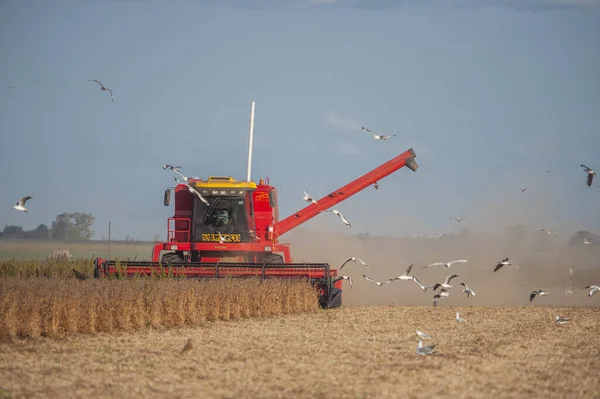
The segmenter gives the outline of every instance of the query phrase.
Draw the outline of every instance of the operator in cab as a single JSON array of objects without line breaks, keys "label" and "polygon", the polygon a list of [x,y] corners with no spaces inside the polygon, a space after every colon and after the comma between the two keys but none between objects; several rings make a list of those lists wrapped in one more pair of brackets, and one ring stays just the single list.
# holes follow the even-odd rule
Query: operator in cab
[{"label": "operator in cab", "polygon": [[234,228],[232,224],[232,219],[230,213],[227,209],[218,209],[213,212],[212,218],[212,223],[209,225],[211,233],[219,232],[222,234],[229,234],[234,233]]}]

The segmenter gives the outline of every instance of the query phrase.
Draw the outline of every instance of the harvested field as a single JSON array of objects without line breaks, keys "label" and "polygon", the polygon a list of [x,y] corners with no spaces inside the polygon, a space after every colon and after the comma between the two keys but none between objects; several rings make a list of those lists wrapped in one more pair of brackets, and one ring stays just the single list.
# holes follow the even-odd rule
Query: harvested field
[{"label": "harvested field", "polygon": [[[63,339],[33,339],[0,345],[0,387],[12,397],[162,397],[244,398],[299,397],[428,398],[442,396],[468,398],[486,397],[503,398],[512,397],[591,398],[600,396],[600,311],[592,308],[558,308],[536,307],[499,308],[411,307],[386,306],[375,308],[354,308],[331,310],[308,314],[207,323],[199,327],[124,333],[73,336]],[[431,334],[438,353],[428,357],[417,357],[415,328]],[[553,320],[556,314],[572,318],[570,324],[559,326]],[[192,351],[180,354],[188,339],[192,340]],[[467,320],[464,324],[454,321],[456,310]]]},{"label": "harvested field", "polygon": [[267,280],[250,279],[240,280],[224,279],[212,281],[180,280],[170,278],[114,280],[98,279],[80,281],[75,279],[41,278],[2,278],[0,282],[0,337],[4,340],[17,337],[57,337],[76,332],[89,333],[140,330],[148,327],[157,328],[201,324],[207,321],[278,315],[314,311],[318,310],[318,294],[311,285],[304,281]]},{"label": "harvested field", "polygon": [[[7,260],[15,258],[22,260],[39,260],[46,259],[48,255],[57,250],[67,250],[71,252],[74,258],[108,257],[108,241],[90,241],[65,243],[58,241],[40,241],[18,240],[12,241],[4,240],[0,240],[0,260]],[[144,242],[112,242],[110,250],[110,258],[146,260],[150,258],[152,247],[152,243]]]}]

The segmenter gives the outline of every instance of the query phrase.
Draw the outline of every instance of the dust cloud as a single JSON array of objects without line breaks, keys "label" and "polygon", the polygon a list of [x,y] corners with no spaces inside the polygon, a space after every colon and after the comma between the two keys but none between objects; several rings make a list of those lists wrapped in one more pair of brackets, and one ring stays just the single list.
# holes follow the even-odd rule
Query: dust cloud
[{"label": "dust cloud", "polygon": [[[343,282],[343,306],[405,305],[433,305],[432,291],[425,293],[413,281],[395,281],[380,287],[362,278],[363,273],[379,282],[401,275],[410,264],[414,264],[411,274],[416,276],[426,287],[445,280],[446,276],[456,273],[460,276],[451,281],[453,288],[449,297],[441,299],[437,306],[530,306],[529,295],[535,288],[549,291],[550,295],[535,298],[531,305],[566,306],[586,306],[600,303],[600,296],[589,297],[585,285],[600,284],[600,242],[585,244],[582,235],[554,235],[522,225],[514,225],[494,232],[476,233],[466,228],[455,234],[444,234],[439,239],[428,238],[427,234],[417,238],[409,236],[399,237],[349,236],[299,229],[283,237],[280,241],[292,243],[293,262],[326,262],[336,269],[350,256],[359,257],[369,264],[369,269],[359,263],[348,262],[340,274],[350,275],[354,282],[352,289],[348,281]],[[455,263],[447,270],[439,266],[424,268],[428,264],[468,258],[469,263]],[[514,264],[493,272],[495,266],[499,260],[508,256]],[[468,298],[462,291],[461,281],[475,291],[475,297]],[[564,295],[571,281],[573,294]],[[569,268],[573,268],[573,278],[569,273]]]}]

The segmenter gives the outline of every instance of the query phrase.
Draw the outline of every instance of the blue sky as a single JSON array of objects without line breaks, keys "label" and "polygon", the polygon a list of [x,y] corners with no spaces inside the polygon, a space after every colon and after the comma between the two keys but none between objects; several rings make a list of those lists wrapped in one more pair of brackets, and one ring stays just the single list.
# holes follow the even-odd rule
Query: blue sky
[{"label": "blue sky", "polygon": [[[309,222],[303,227],[351,233],[391,234],[453,232],[463,228],[487,230],[519,222],[568,233],[576,229],[600,231],[600,176],[588,189],[581,162],[600,171],[600,2],[575,0],[467,1],[334,1],[134,1],[4,1],[0,2],[0,226],[18,224],[31,229],[63,212],[92,212],[96,217],[94,238],[102,238],[111,219],[114,236],[150,239],[156,234],[165,236],[166,220],[174,210],[162,206],[162,193],[172,182],[171,173],[160,168],[165,163],[182,164],[192,176],[227,175],[245,179],[249,102],[256,101],[255,142],[252,175],[255,180],[268,175],[275,186],[301,190],[280,192],[282,218],[303,207],[302,188],[319,198],[413,146],[420,167],[416,174],[404,168],[382,181],[380,190],[367,190],[337,206],[354,225],[349,230],[330,213]],[[372,140],[359,126],[398,134],[386,142]],[[27,215],[10,208],[22,195],[33,195]],[[113,90],[115,103],[88,79],[97,79]],[[449,217],[469,216],[469,220],[457,225]]]}]

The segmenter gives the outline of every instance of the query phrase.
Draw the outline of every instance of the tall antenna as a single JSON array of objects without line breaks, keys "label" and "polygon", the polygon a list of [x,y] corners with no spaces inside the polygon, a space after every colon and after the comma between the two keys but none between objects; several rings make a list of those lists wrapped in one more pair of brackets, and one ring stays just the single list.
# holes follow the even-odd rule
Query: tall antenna
[{"label": "tall antenna", "polygon": [[251,101],[250,115],[249,138],[248,154],[247,167],[247,174],[246,181],[250,183],[251,173],[252,154],[253,142],[254,120],[255,101]]}]

